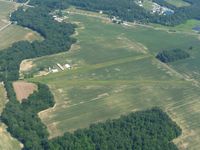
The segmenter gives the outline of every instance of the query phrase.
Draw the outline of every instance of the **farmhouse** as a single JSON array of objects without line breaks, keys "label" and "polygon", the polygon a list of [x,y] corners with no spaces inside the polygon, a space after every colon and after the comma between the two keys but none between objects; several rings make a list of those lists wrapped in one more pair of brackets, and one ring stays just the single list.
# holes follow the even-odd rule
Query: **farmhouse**
[{"label": "farmhouse", "polygon": [[64,65],[66,69],[71,69],[71,66],[68,64],[66,64]]}]

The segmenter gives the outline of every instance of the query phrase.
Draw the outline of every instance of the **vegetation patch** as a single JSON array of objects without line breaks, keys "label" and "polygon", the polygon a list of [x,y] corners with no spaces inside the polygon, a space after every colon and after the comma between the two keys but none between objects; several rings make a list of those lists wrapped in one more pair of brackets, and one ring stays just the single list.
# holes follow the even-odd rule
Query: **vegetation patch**
[{"label": "vegetation patch", "polygon": [[[5,124],[3,124],[0,120],[0,149],[5,150],[13,150],[11,149],[19,150],[21,149],[20,145],[22,145],[17,140],[13,138],[7,130],[7,128]],[[6,92],[3,84],[1,82],[0,87],[0,114],[1,114],[8,100],[7,101]]]},{"label": "vegetation patch", "polygon": [[167,115],[159,109],[155,108],[153,109],[129,114],[128,116],[123,116],[119,119],[111,120],[105,122],[90,126],[89,129],[85,129],[79,130],[74,132],[74,134],[67,133],[62,137],[60,137],[53,139],[50,145],[50,149],[70,149],[77,150],[84,149],[97,150],[102,149],[106,150],[107,149],[111,150],[122,149],[122,150],[129,149],[142,149],[146,150],[153,149],[160,149],[164,147],[167,150],[178,150],[177,148],[171,141],[175,138],[180,135],[181,131],[170,119]]},{"label": "vegetation patch", "polygon": [[184,51],[180,49],[175,49],[171,50],[166,50],[162,51],[157,54],[156,58],[165,63],[168,63],[183,59],[189,58],[190,56],[190,54],[185,51]]}]

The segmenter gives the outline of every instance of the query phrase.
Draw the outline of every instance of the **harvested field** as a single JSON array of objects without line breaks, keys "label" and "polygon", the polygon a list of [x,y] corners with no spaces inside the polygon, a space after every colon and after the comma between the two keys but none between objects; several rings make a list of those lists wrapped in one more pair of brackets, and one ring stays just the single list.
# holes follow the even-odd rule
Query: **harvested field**
[{"label": "harvested field", "polygon": [[21,101],[28,98],[28,96],[32,94],[33,92],[37,90],[37,86],[35,84],[26,82],[24,81],[15,81],[17,82],[13,82],[13,86],[16,93],[17,100]]}]

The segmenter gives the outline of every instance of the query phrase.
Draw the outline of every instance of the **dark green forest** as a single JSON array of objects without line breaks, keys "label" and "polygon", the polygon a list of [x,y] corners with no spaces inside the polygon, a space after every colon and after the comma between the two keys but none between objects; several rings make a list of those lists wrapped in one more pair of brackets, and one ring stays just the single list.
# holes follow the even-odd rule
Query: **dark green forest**
[{"label": "dark green forest", "polygon": [[190,57],[190,54],[187,52],[183,50],[179,49],[173,49],[171,50],[164,50],[158,53],[156,57],[158,59],[162,62],[167,63],[173,62],[178,60],[185,59]]},{"label": "dark green forest", "polygon": [[[36,91],[21,103],[18,102],[11,82],[19,79],[19,66],[22,60],[32,58],[53,54],[69,50],[71,46],[76,40],[70,37],[74,32],[76,26],[69,23],[58,23],[51,17],[50,13],[56,9],[64,9],[69,6],[67,1],[57,0],[31,0],[29,4],[33,5],[35,7],[26,9],[20,8],[12,14],[11,21],[21,26],[26,27],[38,32],[44,37],[44,41],[35,41],[31,43],[27,41],[21,41],[13,44],[12,47],[6,49],[0,52],[0,80],[4,82],[9,101],[6,106],[1,116],[1,120],[8,126],[8,131],[24,145],[24,150],[74,150],[114,150],[118,149],[125,150],[129,149],[158,150],[162,149],[171,150],[176,150],[177,148],[171,141],[181,134],[181,129],[163,112],[158,108],[154,108],[150,110],[133,113],[114,120],[109,120],[105,122],[92,125],[87,129],[82,129],[78,130],[73,133],[65,133],[64,136],[48,140],[49,135],[46,126],[43,124],[38,116],[38,112],[46,109],[54,105],[54,98],[48,87],[48,86],[38,83],[38,90]],[[124,11],[130,3],[126,0],[122,3],[115,3],[112,1],[104,1],[110,4],[105,10],[112,14],[114,9],[116,14],[122,13],[121,17],[125,15],[131,19],[133,16],[128,16]],[[137,9],[130,10],[134,15],[135,18],[140,17],[142,21],[148,18],[142,15],[147,13],[146,12],[138,9],[137,13],[141,11],[141,15],[135,13]],[[94,10],[98,10],[95,6],[90,8]],[[120,9],[116,8],[116,4],[123,4],[118,6]],[[94,0],[98,5],[101,0],[98,2]],[[77,4],[73,3],[73,5],[80,5],[77,3]],[[20,2],[24,2],[23,0],[19,0]],[[80,2],[77,0],[73,0],[76,2]],[[88,4],[86,0],[84,4]],[[72,1],[69,1],[72,5]],[[134,4],[129,6],[135,6]],[[118,0],[114,2],[119,2]]]}]

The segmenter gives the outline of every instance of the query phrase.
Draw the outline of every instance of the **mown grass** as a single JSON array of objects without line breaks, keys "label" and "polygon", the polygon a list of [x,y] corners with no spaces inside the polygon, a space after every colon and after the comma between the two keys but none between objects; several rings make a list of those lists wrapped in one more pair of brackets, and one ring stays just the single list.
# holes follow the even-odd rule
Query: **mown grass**
[{"label": "mown grass", "polygon": [[[200,122],[200,109],[199,94],[200,90],[198,82],[191,81],[177,68],[181,68],[182,62],[188,63],[189,69],[195,68],[195,57],[198,60],[200,44],[198,38],[198,34],[190,34],[186,31],[183,33],[171,33],[163,27],[161,29],[136,25],[128,27],[110,23],[107,19],[83,15],[73,14],[68,15],[70,21],[76,22],[79,25],[77,37],[78,41],[71,51],[65,53],[39,58],[31,61],[36,65],[33,69],[36,73],[38,68],[46,68],[51,67],[58,63],[62,64],[67,63],[76,64],[72,70],[68,70],[54,74],[50,74],[46,76],[29,79],[31,81],[40,82],[48,84],[55,97],[56,103],[55,107],[44,111],[39,114],[41,118],[48,128],[50,133],[50,138],[60,135],[67,131],[73,131],[79,128],[84,128],[93,123],[119,117],[120,115],[129,113],[133,111],[142,110],[155,106],[163,108],[178,124],[183,130],[182,136],[174,141],[180,149],[193,149],[197,150],[200,148],[199,141],[200,130],[199,126]],[[190,52],[191,58],[171,64],[172,68],[162,63],[155,59],[155,54],[162,49],[171,49],[174,48],[181,48]],[[176,68],[177,63],[181,66]],[[192,45],[193,48],[189,50]]]}]

